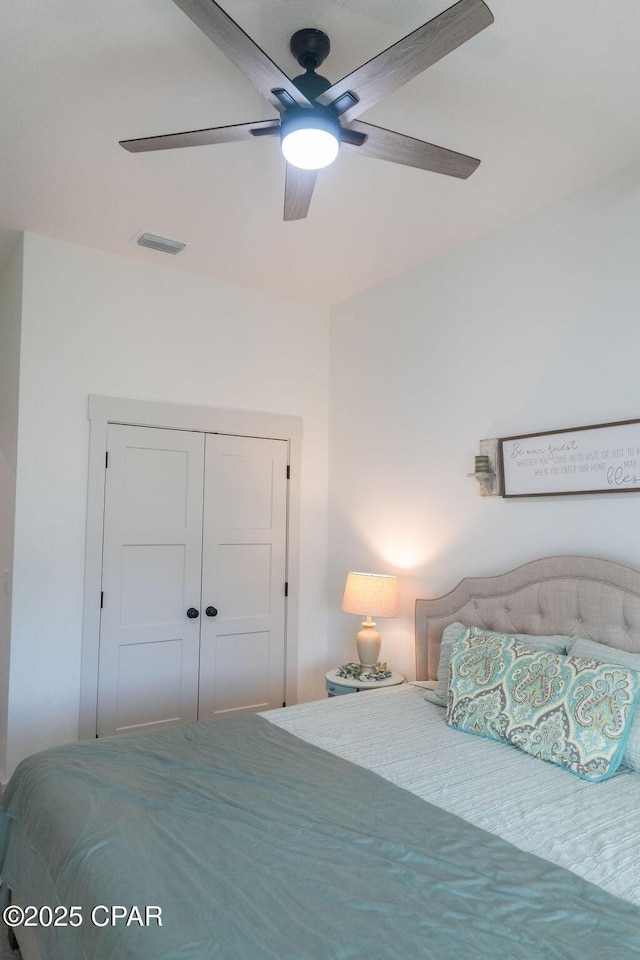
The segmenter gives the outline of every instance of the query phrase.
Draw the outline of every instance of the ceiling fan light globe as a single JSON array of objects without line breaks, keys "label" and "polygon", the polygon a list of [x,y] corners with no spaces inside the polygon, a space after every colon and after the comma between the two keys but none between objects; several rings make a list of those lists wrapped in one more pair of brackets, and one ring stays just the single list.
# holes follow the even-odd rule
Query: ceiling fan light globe
[{"label": "ceiling fan light globe", "polygon": [[281,143],[282,152],[287,162],[298,168],[309,170],[321,169],[329,165],[336,159],[339,149],[339,141],[333,133],[327,130],[316,128],[298,128],[284,134]]}]

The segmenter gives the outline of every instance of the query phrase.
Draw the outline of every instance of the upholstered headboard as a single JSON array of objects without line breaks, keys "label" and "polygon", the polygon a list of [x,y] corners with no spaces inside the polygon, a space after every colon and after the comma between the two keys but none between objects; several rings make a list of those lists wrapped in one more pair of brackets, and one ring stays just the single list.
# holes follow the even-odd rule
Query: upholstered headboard
[{"label": "upholstered headboard", "polygon": [[534,560],[500,576],[464,579],[449,593],[437,599],[416,601],[416,677],[423,680],[436,676],[442,632],[448,624],[458,621],[467,626],[477,625],[502,632],[541,635],[557,634],[584,637],[627,651],[640,652],[640,571],[613,561],[589,557],[564,556]]}]

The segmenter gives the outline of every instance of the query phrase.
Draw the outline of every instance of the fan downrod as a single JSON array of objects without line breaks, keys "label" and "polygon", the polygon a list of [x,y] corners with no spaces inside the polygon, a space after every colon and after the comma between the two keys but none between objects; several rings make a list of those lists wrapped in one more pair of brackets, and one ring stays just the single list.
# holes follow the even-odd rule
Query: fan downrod
[{"label": "fan downrod", "polygon": [[313,28],[305,28],[293,33],[290,42],[290,49],[293,56],[305,71],[310,72],[317,70],[329,54],[330,50],[330,39],[323,31]]}]

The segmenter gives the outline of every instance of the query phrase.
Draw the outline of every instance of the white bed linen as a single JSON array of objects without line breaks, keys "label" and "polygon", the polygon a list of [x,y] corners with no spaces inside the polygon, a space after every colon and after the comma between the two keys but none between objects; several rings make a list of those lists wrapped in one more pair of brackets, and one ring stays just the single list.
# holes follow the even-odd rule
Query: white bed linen
[{"label": "white bed linen", "polygon": [[611,779],[601,783],[589,783],[551,764],[533,758],[512,747],[459,732],[446,726],[444,709],[425,701],[423,689],[409,685],[307,703],[267,712],[262,716],[302,739],[367,768],[398,785],[529,852],[534,853],[585,878],[621,898],[640,906],[640,774],[623,768]]}]

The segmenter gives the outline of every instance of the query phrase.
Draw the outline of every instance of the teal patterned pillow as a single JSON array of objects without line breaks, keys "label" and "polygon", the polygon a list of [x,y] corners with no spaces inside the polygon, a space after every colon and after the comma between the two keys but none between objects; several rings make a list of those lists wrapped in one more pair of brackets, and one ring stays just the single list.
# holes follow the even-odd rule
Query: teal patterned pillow
[{"label": "teal patterned pillow", "polygon": [[[442,636],[436,686],[434,690],[425,692],[425,699],[443,707],[447,707],[447,701],[449,681],[449,665],[453,644],[466,631],[471,631],[476,635],[483,635],[492,634],[498,636],[497,632],[486,628],[475,626],[467,628],[462,623],[456,622],[444,628]],[[551,652],[565,654],[567,650],[567,645],[572,638],[561,635],[544,635],[508,634],[537,650],[546,650]],[[500,636],[505,637],[508,635],[501,632]]]},{"label": "teal patterned pillow", "polygon": [[[571,656],[582,657],[588,657],[598,661],[623,666],[640,672],[640,654],[631,653],[593,641],[581,638],[573,638],[570,642],[567,651]],[[634,716],[626,745],[622,763],[635,771],[640,772],[640,708]]]},{"label": "teal patterned pillow", "polygon": [[610,778],[621,763],[634,711],[640,692],[640,672],[619,666],[599,663],[595,660],[537,651],[511,636],[488,634],[477,636],[469,629],[455,644],[451,654],[447,723],[465,732],[511,744],[534,756],[554,763],[587,780],[598,781]]}]

